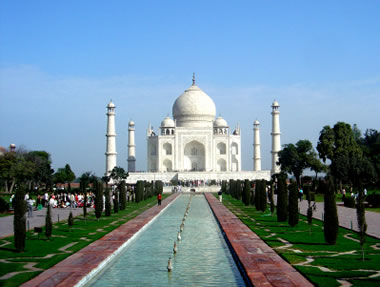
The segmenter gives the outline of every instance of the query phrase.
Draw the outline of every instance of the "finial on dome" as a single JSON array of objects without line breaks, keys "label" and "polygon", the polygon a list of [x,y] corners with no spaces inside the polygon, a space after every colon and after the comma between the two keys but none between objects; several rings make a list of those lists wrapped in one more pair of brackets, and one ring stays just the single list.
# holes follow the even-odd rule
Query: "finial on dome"
[{"label": "finial on dome", "polygon": [[193,86],[195,86],[195,72],[193,72],[192,85]]}]

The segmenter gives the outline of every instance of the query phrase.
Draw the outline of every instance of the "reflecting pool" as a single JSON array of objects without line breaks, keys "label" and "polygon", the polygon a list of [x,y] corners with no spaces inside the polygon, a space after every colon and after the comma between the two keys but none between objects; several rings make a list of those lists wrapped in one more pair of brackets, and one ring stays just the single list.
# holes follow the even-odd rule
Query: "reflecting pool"
[{"label": "reflecting pool", "polygon": [[[157,217],[149,227],[138,235],[125,249],[117,259],[97,278],[92,281],[91,286],[246,286],[239,272],[221,233],[218,225],[206,200],[203,195],[184,195],[180,196],[162,213]],[[177,235],[184,216],[185,211],[189,201],[191,202],[183,230],[181,234],[182,240],[178,242]],[[167,267],[169,257],[172,257],[173,269],[169,274]],[[173,241],[177,241],[178,251],[174,256],[173,251]]]}]

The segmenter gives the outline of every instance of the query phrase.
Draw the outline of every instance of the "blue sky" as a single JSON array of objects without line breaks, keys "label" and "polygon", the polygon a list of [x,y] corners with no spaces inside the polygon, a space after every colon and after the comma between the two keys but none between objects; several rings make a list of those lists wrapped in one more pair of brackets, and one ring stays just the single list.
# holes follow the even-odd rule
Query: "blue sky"
[{"label": "blue sky", "polygon": [[263,168],[270,169],[270,133],[271,125],[270,106],[274,98],[280,102],[282,144],[294,143],[300,139],[309,139],[316,145],[321,127],[343,121],[358,125],[363,132],[368,128],[380,129],[379,105],[380,101],[380,2],[368,1],[94,1],[1,1],[0,10],[0,146],[7,146],[11,143],[33,150],[45,150],[51,153],[54,169],[69,163],[77,175],[90,170],[99,175],[104,174],[105,162],[106,105],[111,98],[117,106],[116,128],[117,132],[118,165],[127,168],[127,123],[132,118],[136,124],[137,166],[139,170],[146,170],[146,129],[150,121],[156,129],[171,109],[175,99],[191,84],[192,71],[196,73],[197,83],[215,102],[217,110],[233,128],[239,121],[242,128],[242,152],[243,170],[252,169],[253,120],[258,119],[261,123]]}]

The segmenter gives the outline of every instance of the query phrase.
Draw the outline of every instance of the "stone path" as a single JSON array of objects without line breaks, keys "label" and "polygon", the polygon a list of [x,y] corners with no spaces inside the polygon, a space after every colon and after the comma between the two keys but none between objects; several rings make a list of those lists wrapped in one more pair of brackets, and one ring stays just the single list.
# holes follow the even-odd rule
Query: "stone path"
[{"label": "stone path", "polygon": [[[83,208],[52,208],[52,220],[55,224],[58,220],[62,221],[67,219],[72,210],[73,216],[77,216],[83,214]],[[43,210],[33,211],[33,217],[29,218],[26,212],[27,228],[32,229],[35,227],[40,227],[45,226],[45,220],[46,216],[47,208],[41,209]],[[8,216],[2,217],[0,219],[0,238],[2,238],[13,235],[13,224],[14,218],[13,214]],[[94,209],[90,208],[87,208],[87,212],[90,212]]]},{"label": "stone path", "polygon": [[129,240],[149,222],[171,202],[180,194],[174,194],[162,201],[162,206],[154,206],[106,235],[100,239],[94,242],[57,264],[21,286],[27,287],[36,286],[75,286],[91,272],[92,272],[99,266],[107,264],[121,246]]},{"label": "stone path", "polygon": [[204,193],[221,227],[229,241],[249,279],[254,286],[300,286],[304,287],[314,286],[288,263],[284,260],[271,248],[243,223],[230,211],[223,205],[212,195],[212,194]]},{"label": "stone path", "polygon": [[[348,208],[341,205],[343,204],[338,202],[337,205],[339,221],[339,225],[346,228],[351,229],[351,223],[354,231],[358,231],[357,218],[356,213],[356,209],[352,208]],[[380,213],[373,212],[369,211],[366,211],[367,234],[375,237],[380,239]],[[316,211],[313,211],[313,217],[322,220],[322,215],[324,212],[324,202],[317,202],[316,205],[317,206]],[[306,199],[299,203],[300,213],[306,215],[307,213],[308,203]]]}]

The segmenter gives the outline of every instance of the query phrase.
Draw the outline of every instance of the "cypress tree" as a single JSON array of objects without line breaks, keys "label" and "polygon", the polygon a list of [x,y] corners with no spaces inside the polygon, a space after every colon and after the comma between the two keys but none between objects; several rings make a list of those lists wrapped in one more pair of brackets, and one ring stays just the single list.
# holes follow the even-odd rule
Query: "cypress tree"
[{"label": "cypress tree", "polygon": [[115,189],[114,196],[114,201],[113,199],[114,206],[113,204],[114,209],[114,213],[118,213],[119,209],[119,194],[117,189]]},{"label": "cypress tree", "polygon": [[250,204],[250,184],[249,180],[245,180],[244,182],[244,186],[243,199],[244,199],[243,203],[247,206]]},{"label": "cypress tree", "polygon": [[325,240],[328,244],[335,245],[338,234],[339,221],[338,220],[336,204],[335,197],[335,188],[333,180],[331,176],[329,176],[327,185],[324,183],[322,184],[324,188],[324,234]]},{"label": "cypress tree", "polygon": [[87,198],[86,185],[84,181],[81,181],[80,184],[81,191],[83,194],[84,197],[83,201],[84,199],[83,210],[83,217],[86,217],[87,213]]},{"label": "cypress tree", "polygon": [[273,192],[274,194],[274,182],[271,182],[270,189],[270,207],[272,217],[275,209],[274,200]]},{"label": "cypress tree", "polygon": [[229,180],[228,193],[233,197],[234,197],[233,194],[233,189],[232,191],[233,187],[233,180],[231,179]]},{"label": "cypress tree", "polygon": [[98,221],[101,216],[103,207],[103,185],[97,181],[94,183],[95,187],[95,214]]},{"label": "cypress tree", "polygon": [[260,200],[261,202],[260,198],[261,186],[261,182],[260,180],[256,180],[255,188],[254,193],[255,191],[255,197],[254,195],[255,201],[254,201],[255,203],[255,207],[257,211],[261,210],[260,207]]},{"label": "cypress tree", "polygon": [[[250,205],[253,205],[251,206],[255,205],[255,196],[254,189],[252,188],[250,188]],[[254,185],[254,181],[250,182],[250,187],[253,187]]]},{"label": "cypress tree", "polygon": [[221,190],[223,194],[226,194],[227,190],[227,182],[224,180],[223,179],[221,186]]},{"label": "cypress tree", "polygon": [[126,206],[126,186],[125,181],[122,181],[120,184],[120,210],[125,210]]},{"label": "cypress tree", "polygon": [[287,221],[287,199],[288,201],[287,194],[286,179],[284,176],[280,176],[278,181],[277,194],[277,206],[276,210],[277,216],[277,221],[279,222],[283,222]]},{"label": "cypress tree", "polygon": [[264,212],[266,211],[267,207],[267,201],[266,186],[266,182],[265,180],[261,180],[260,189],[260,210]]},{"label": "cypress tree", "polygon": [[137,203],[143,200],[143,193],[144,185],[143,181],[137,181],[136,186],[136,203]]},{"label": "cypress tree", "polygon": [[298,224],[299,217],[298,210],[298,191],[297,184],[293,182],[289,186],[289,214],[288,221],[289,225],[293,227],[294,226]]},{"label": "cypress tree", "polygon": [[366,234],[367,226],[365,216],[364,195],[363,189],[361,184],[359,184],[359,194],[356,207],[357,209],[357,219],[359,230],[359,234],[360,244],[362,252],[362,259],[364,262],[364,244],[366,240]]},{"label": "cypress tree", "polygon": [[108,188],[106,188],[105,195],[105,214],[106,216],[110,216],[111,214],[111,203],[110,192]]},{"label": "cypress tree", "polygon": [[27,210],[25,199],[25,188],[26,187],[22,186],[16,190],[15,196],[12,202],[14,210],[14,243],[15,247],[18,252],[23,252],[25,248],[26,230],[26,219],[25,214]]},{"label": "cypress tree", "polygon": [[48,204],[46,217],[45,222],[45,234],[47,237],[49,241],[51,236],[52,234],[53,225],[52,227],[51,209],[51,206],[52,205]]},{"label": "cypress tree", "polygon": [[241,180],[237,180],[236,183],[236,199],[241,200],[242,196],[242,185]]},{"label": "cypress tree", "polygon": [[71,228],[74,223],[74,218],[72,213],[71,210],[68,218],[68,223],[69,229],[71,232]]}]

